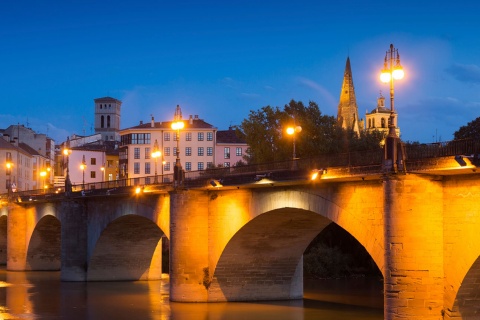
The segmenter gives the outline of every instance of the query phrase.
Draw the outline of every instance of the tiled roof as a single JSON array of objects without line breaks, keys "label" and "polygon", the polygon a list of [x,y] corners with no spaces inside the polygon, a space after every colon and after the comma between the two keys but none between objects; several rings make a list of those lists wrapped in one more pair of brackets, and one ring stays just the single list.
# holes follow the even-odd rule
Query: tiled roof
[{"label": "tiled roof", "polygon": [[221,130],[217,131],[216,136],[217,140],[216,138],[217,143],[240,144],[244,144],[246,143],[244,139],[243,139],[237,135],[236,130],[230,129],[228,130]]},{"label": "tiled roof", "polygon": [[[215,129],[215,127],[201,119],[184,119],[183,121],[185,126],[184,129]],[[171,125],[173,121],[168,121],[164,122],[154,122],[154,126],[153,128],[160,129],[171,129]],[[122,130],[135,129],[147,129],[152,127],[151,122],[147,122],[139,125],[128,128]]]}]

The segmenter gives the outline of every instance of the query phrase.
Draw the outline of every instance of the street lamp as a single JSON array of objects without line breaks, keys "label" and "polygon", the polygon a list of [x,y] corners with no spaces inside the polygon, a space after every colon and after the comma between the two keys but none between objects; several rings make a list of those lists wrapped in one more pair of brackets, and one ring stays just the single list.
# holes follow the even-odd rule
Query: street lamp
[{"label": "street lamp", "polygon": [[102,173],[102,184],[104,182],[105,172],[105,163],[100,169]]},{"label": "street lamp", "polygon": [[157,160],[161,155],[161,153],[158,146],[158,142],[156,138],[155,140],[152,154],[150,155],[154,158],[155,162],[155,174],[154,183],[156,184],[158,183],[157,168]]},{"label": "street lamp", "polygon": [[68,194],[72,191],[72,187],[69,174],[69,156],[73,150],[69,149],[69,142],[67,139],[67,143],[64,149],[63,148],[63,153],[66,158],[66,168],[65,187],[65,192]]},{"label": "street lamp", "polygon": [[85,155],[83,155],[82,164],[81,162],[80,168],[82,171],[82,190],[85,190],[85,179],[84,181],[85,175],[85,170],[87,166],[86,163],[85,159]]},{"label": "street lamp", "polygon": [[182,182],[182,176],[183,174],[181,165],[180,160],[180,151],[179,147],[180,133],[180,129],[184,129],[184,122],[177,118],[176,120],[172,122],[171,127],[174,130],[176,130],[176,139],[177,143],[176,152],[176,163],[174,169],[174,184],[175,188],[179,187]]},{"label": "street lamp", "polygon": [[296,160],[296,149],[295,134],[300,132],[302,131],[302,127],[300,126],[296,126],[294,127],[288,127],[286,131],[288,133],[286,134],[292,135],[293,141],[293,160]]},{"label": "street lamp", "polygon": [[6,182],[7,192],[8,202],[10,199],[12,189],[11,176],[11,175],[13,164],[11,158],[10,159],[7,155],[6,164],[6,174],[8,177],[7,181]]},{"label": "street lamp", "polygon": [[404,78],[404,71],[400,63],[400,57],[397,49],[391,43],[389,52],[387,50],[384,60],[384,66],[380,76],[381,81],[385,83],[390,83],[390,108],[389,131],[386,140],[386,152],[385,156],[388,163],[385,164],[388,166],[392,166],[394,171],[397,172],[397,158],[398,154],[397,149],[397,145],[400,141],[396,133],[395,120],[394,95],[394,80],[398,80]]},{"label": "street lamp", "polygon": [[42,180],[42,187],[44,194],[45,192],[45,178],[47,174],[47,173],[43,168],[41,172],[40,171],[40,176]]}]

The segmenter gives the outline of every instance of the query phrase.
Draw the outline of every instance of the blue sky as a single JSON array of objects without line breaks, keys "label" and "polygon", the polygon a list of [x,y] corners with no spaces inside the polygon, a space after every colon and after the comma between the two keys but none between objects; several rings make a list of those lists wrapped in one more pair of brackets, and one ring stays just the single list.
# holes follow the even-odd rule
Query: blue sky
[{"label": "blue sky", "polygon": [[263,1],[121,1],[13,1],[0,1],[0,127],[21,123],[60,142],[73,133],[92,134],[95,98],[110,96],[123,101],[121,127],[126,128],[150,119],[151,114],[159,121],[172,119],[175,107],[179,103],[185,117],[193,113],[222,130],[241,123],[251,111],[267,105],[282,107],[292,99],[317,102],[323,114],[336,116],[346,58],[350,56],[359,112],[364,117],[365,111],[374,109],[380,90],[388,98],[388,87],[377,80],[384,58],[391,42],[399,51],[407,77],[395,83],[395,103],[403,140],[426,142],[451,140],[459,127],[480,116],[480,2],[472,0],[443,3],[436,1]]}]

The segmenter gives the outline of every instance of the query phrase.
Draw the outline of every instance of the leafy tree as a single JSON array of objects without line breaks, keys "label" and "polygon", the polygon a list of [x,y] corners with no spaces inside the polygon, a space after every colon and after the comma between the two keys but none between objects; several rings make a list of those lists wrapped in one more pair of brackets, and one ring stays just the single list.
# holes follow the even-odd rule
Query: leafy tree
[{"label": "leafy tree", "polygon": [[380,141],[384,138],[380,132],[370,133],[362,133],[359,137],[352,131],[347,131],[338,126],[335,117],[322,114],[317,104],[311,100],[306,107],[301,101],[292,100],[281,110],[277,107],[266,106],[257,111],[250,111],[249,117],[245,119],[237,130],[245,136],[245,140],[251,149],[247,162],[252,163],[257,163],[287,160],[292,158],[293,138],[286,133],[286,128],[290,126],[301,126],[303,131],[295,134],[296,156],[302,158],[319,154],[344,152],[380,148]]},{"label": "leafy tree", "polygon": [[458,131],[454,132],[454,138],[455,140],[466,139],[472,139],[479,140],[480,138],[480,117],[479,117],[474,120],[470,122],[465,126],[461,126]]}]

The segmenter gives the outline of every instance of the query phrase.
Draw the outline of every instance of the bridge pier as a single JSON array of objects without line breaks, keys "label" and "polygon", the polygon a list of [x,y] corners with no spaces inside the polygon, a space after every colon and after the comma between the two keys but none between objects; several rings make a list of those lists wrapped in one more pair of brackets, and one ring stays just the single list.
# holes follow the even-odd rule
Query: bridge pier
[{"label": "bridge pier", "polygon": [[208,193],[203,191],[181,190],[179,191],[174,191],[170,193],[170,245],[170,300],[180,302],[207,302],[208,298],[209,270],[208,237],[208,225],[209,221],[208,208]]},{"label": "bridge pier", "polygon": [[443,319],[444,266],[443,261],[443,208],[442,183],[434,178],[408,175],[387,175],[384,181],[385,264],[384,281],[384,318],[389,320],[404,319],[414,320],[437,319]]},{"label": "bridge pier", "polygon": [[62,220],[61,237],[62,240],[61,245],[61,281],[86,281],[87,277],[87,263],[88,265],[87,254],[88,250],[87,245],[88,241],[87,220],[87,214],[85,206],[83,203],[74,201],[64,201],[61,206],[61,222]]},{"label": "bridge pier", "polygon": [[7,242],[7,270],[12,271],[22,271],[26,270],[26,263],[28,244],[30,234],[27,235],[28,229],[28,210],[21,206],[13,204],[9,204],[8,210],[7,227],[7,235],[8,233]]}]

